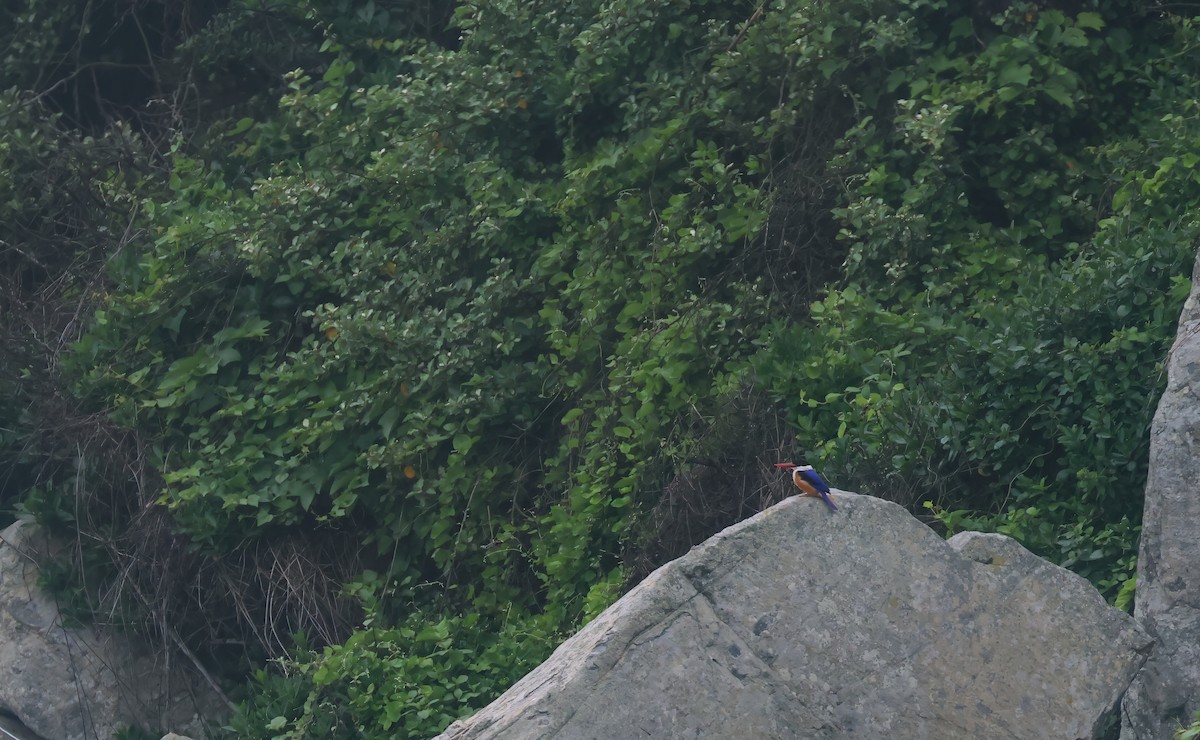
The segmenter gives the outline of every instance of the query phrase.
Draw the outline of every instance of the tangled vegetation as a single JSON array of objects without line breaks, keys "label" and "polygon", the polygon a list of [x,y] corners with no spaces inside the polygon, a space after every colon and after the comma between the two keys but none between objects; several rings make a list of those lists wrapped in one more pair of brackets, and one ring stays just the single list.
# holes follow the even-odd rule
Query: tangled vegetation
[{"label": "tangled vegetation", "polygon": [[4,263],[0,424],[5,504],[79,540],[74,562],[46,571],[79,602],[164,633],[245,682],[230,730],[238,737],[426,737],[493,698],[641,574],[787,493],[766,467],[779,454],[807,457],[840,486],[898,501],[947,528],[999,530],[1086,576],[1118,604],[1130,602],[1151,419],[1196,247],[1200,129],[1194,20],[1178,10],[1139,2],[981,2],[964,9],[941,0],[476,2],[299,0],[279,6],[233,0],[217,12],[183,0],[102,0],[80,21],[64,0],[29,0],[0,14],[12,57],[0,75],[0,262]]}]

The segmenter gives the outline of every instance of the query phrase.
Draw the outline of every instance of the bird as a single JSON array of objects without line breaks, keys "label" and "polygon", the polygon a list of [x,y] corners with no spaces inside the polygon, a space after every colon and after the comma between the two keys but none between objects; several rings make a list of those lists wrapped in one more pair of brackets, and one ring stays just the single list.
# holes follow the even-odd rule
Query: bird
[{"label": "bird", "polygon": [[793,484],[802,491],[804,496],[819,497],[834,511],[838,510],[830,495],[830,487],[814,469],[811,465],[801,465],[791,462],[774,463],[775,468],[791,470]]}]

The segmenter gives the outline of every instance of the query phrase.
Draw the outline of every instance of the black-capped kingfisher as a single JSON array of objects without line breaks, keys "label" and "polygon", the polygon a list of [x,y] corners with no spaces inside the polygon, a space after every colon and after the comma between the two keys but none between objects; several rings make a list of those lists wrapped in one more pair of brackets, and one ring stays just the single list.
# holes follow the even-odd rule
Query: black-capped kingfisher
[{"label": "black-capped kingfisher", "polygon": [[791,471],[793,483],[802,491],[803,495],[813,497],[820,497],[833,511],[837,511],[837,507],[833,502],[830,495],[830,487],[813,468],[811,465],[801,465],[791,462],[775,463],[775,467]]}]

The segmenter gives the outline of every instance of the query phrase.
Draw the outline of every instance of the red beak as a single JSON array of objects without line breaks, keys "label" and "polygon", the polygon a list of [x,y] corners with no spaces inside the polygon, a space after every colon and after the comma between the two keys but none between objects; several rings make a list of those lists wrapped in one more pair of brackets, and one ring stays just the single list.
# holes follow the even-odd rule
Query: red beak
[{"label": "red beak", "polygon": [[784,462],[780,463],[775,463],[773,467],[784,469],[793,469],[797,467],[796,463],[790,462]]}]

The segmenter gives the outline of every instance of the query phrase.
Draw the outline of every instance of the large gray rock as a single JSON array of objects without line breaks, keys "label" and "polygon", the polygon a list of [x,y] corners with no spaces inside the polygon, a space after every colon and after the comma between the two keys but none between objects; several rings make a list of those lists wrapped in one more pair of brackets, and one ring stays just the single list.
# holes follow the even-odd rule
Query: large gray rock
[{"label": "large gray rock", "polygon": [[790,738],[837,737],[952,738],[1092,738],[1141,664],[1150,639],[1129,616],[1108,606],[1086,580],[1035,557],[1010,539],[996,535],[961,535],[946,543],[898,506],[878,499],[839,491],[837,514],[813,498],[792,498],[721,533],[655,573],[564,644],[551,657],[483,711],[450,727],[440,738],[607,738],[630,737]]},{"label": "large gray rock", "polygon": [[147,649],[131,639],[90,629],[65,626],[55,602],[37,587],[37,558],[52,547],[35,526],[18,521],[0,532],[0,710],[10,713],[38,735],[53,740],[112,737],[119,728],[131,724],[153,727],[163,724],[204,729],[197,714],[197,696],[209,717],[219,704],[192,676],[159,663]]},{"label": "large gray rock", "polygon": [[1189,724],[1194,712],[1200,708],[1200,263],[1198,259],[1192,291],[1182,311],[1176,341],[1169,355],[1167,385],[1152,423],[1149,466],[1139,557],[1135,615],[1157,642],[1144,670],[1139,674],[1124,701],[1122,739],[1168,739],[1180,725]]}]

